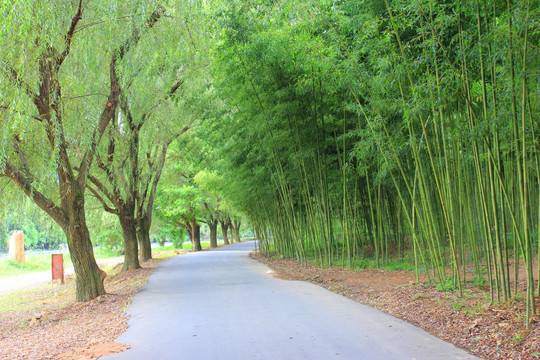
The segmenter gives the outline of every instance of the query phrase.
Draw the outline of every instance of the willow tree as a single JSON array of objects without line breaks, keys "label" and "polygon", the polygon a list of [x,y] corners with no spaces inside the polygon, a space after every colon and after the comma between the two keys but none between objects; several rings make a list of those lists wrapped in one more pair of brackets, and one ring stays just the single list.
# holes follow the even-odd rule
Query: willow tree
[{"label": "willow tree", "polygon": [[1,175],[9,178],[19,187],[44,211],[58,223],[66,235],[76,275],[76,300],[82,301],[94,298],[104,293],[103,281],[105,274],[96,264],[86,222],[85,207],[85,189],[99,142],[117,111],[120,95],[119,67],[143,35],[159,21],[164,9],[154,4],[152,9],[125,1],[121,6],[93,1],[31,3],[16,1],[0,7],[2,27],[1,45],[3,49],[1,61],[2,70],[0,80],[2,88],[2,142]]},{"label": "willow tree", "polygon": [[[92,172],[99,173],[102,177],[90,175],[90,182],[86,185],[92,193],[102,204],[105,210],[117,216],[123,231],[125,258],[123,266],[123,270],[130,270],[139,268],[138,251],[138,241],[141,252],[141,259],[145,261],[151,258],[151,249],[149,233],[153,203],[157,188],[164,165],[168,146],[181,132],[187,131],[187,126],[174,135],[170,135],[176,131],[169,128],[164,129],[170,134],[162,133],[164,139],[156,141],[157,124],[151,128],[152,135],[142,134],[143,126],[153,117],[151,112],[144,112],[137,118],[127,99],[126,90],[120,98],[120,106],[123,116],[118,124],[113,124],[108,133],[108,145],[97,155],[96,169]],[[166,101],[177,91],[181,84],[181,80],[173,84],[169,91],[164,91],[162,101]],[[150,109],[153,111],[160,105],[157,101]],[[143,138],[147,142],[141,145]],[[144,151],[141,155],[141,146]]]},{"label": "willow tree", "polygon": [[[168,12],[165,19],[153,31],[152,36],[145,37],[129,59],[125,69],[120,108],[122,113],[117,131],[109,137],[110,144],[116,153],[117,163],[110,162],[111,168],[103,172],[107,175],[110,190],[117,184],[121,184],[124,204],[134,205],[134,210],[124,211],[125,216],[119,216],[120,222],[126,223],[132,235],[135,228],[139,244],[140,258],[145,261],[151,258],[150,230],[152,223],[153,205],[167,155],[167,150],[172,141],[190,129],[194,117],[185,114],[186,99],[191,97],[194,68],[199,68],[199,60],[197,54],[198,45],[195,39],[200,37],[194,28],[201,4],[177,3]],[[104,159],[108,157],[109,147],[103,146]],[[136,243],[134,239],[126,242]]]}]

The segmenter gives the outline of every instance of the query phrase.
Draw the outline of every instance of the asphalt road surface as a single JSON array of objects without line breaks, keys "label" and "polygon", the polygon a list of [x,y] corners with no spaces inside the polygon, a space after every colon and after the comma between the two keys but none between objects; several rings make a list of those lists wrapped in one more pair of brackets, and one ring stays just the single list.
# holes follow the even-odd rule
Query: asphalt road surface
[{"label": "asphalt road surface", "polygon": [[255,242],[246,242],[214,250],[188,254],[170,259],[156,269],[146,285],[134,298],[127,312],[130,317],[128,330],[118,338],[117,342],[131,345],[131,350],[101,358],[108,360],[162,360],[166,359],[227,360],[259,359],[286,360],[304,359],[309,360],[352,359],[356,360],[427,359],[476,359],[475,357],[405,322],[307,282],[279,280],[267,273],[268,268],[249,257],[249,252],[254,249]]}]

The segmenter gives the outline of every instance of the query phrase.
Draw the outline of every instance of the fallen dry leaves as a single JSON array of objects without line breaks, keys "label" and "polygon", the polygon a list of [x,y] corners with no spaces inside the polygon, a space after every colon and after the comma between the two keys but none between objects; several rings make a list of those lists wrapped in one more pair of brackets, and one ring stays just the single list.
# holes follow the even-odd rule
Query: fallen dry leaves
[{"label": "fallen dry leaves", "polygon": [[[489,359],[540,359],[540,316],[534,316],[530,329],[526,329],[524,301],[513,300],[503,303],[489,304],[485,292],[475,288],[466,288],[463,296],[453,292],[444,292],[416,283],[414,272],[406,271],[362,270],[358,271],[338,268],[324,268],[310,265],[302,266],[296,260],[269,258],[254,254],[255,258],[264,263],[274,270],[276,276],[283,279],[308,281],[404,320],[424,329],[432,334],[461,348],[479,357]],[[537,309],[540,309],[540,298],[536,297]]]}]

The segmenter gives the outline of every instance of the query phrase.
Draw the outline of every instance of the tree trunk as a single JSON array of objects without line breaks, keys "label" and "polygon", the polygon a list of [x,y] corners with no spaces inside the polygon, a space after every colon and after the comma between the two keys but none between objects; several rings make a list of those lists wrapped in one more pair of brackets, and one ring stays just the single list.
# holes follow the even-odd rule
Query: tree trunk
[{"label": "tree trunk", "polygon": [[239,242],[236,236],[236,233],[234,225],[231,224],[230,228],[231,236],[232,243],[236,243]]},{"label": "tree trunk", "polygon": [[233,221],[231,225],[231,233],[235,242],[239,242],[241,241],[240,236],[240,232],[241,222],[239,221]]},{"label": "tree trunk", "polygon": [[141,261],[147,261],[152,258],[152,254],[150,237],[149,233],[150,229],[151,220],[148,214],[145,214],[139,221],[138,235],[139,243],[140,255]]},{"label": "tree trunk", "polygon": [[104,287],[103,282],[107,274],[99,268],[96,263],[91,242],[89,236],[88,230],[85,223],[74,223],[67,226],[66,235],[68,239],[68,245],[72,261],[76,275],[76,301],[88,301],[106,293]]},{"label": "tree trunk", "polygon": [[124,212],[120,212],[119,217],[120,223],[123,231],[124,245],[125,251],[124,260],[122,271],[139,269],[140,265],[138,255],[138,246],[136,226],[136,221],[132,214]]},{"label": "tree trunk", "polygon": [[228,224],[225,222],[220,221],[222,232],[223,240],[225,245],[231,244],[230,243],[228,237],[228,233],[227,235],[228,229]]},{"label": "tree trunk", "polygon": [[193,243],[192,250],[195,251],[201,251],[202,249],[201,245],[200,230],[200,226],[195,219],[193,220],[192,221],[192,230],[193,228],[192,245]]},{"label": "tree trunk", "polygon": [[213,248],[217,248],[217,227],[218,221],[216,220],[217,221],[209,222],[208,224],[210,231],[210,247]]},{"label": "tree trunk", "polygon": [[184,224],[186,225],[181,227],[185,227],[188,233],[189,240],[193,245],[193,241],[194,237],[193,234],[193,230],[190,222],[188,222]]},{"label": "tree trunk", "polygon": [[[60,224],[66,235],[71,258],[76,276],[76,301],[88,301],[106,293],[104,288],[103,281],[107,274],[97,266],[95,259],[88,229],[86,223],[83,193],[78,196],[67,196],[62,200],[63,209],[68,216],[68,220],[65,224]],[[73,187],[74,190],[79,187]]]}]

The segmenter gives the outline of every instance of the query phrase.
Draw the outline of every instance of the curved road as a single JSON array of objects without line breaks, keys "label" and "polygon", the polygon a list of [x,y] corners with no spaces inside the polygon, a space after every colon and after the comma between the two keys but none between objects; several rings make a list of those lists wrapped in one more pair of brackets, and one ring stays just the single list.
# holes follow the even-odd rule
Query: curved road
[{"label": "curved road", "polygon": [[267,273],[268,268],[249,257],[249,252],[254,249],[255,242],[247,242],[214,250],[187,254],[170,259],[157,268],[146,285],[134,298],[128,312],[130,317],[128,330],[116,340],[121,343],[133,346],[127,352],[106,356],[106,360],[168,359],[227,360],[261,359],[282,360],[321,360],[338,359],[365,360],[416,359],[476,359],[475,357],[405,322],[326,290],[311,283],[276,279]]}]

